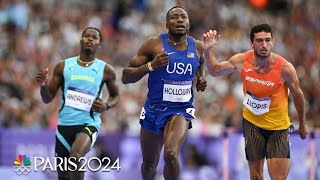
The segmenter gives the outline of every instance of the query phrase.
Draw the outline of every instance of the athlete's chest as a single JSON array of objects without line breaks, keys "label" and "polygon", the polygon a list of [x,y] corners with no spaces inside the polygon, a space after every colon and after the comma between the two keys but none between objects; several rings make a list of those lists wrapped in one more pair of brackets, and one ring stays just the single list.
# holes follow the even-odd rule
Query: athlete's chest
[{"label": "athlete's chest", "polygon": [[169,56],[169,62],[163,69],[164,72],[169,75],[192,76],[193,76],[195,72],[198,68],[200,65],[199,61],[195,53],[196,52],[190,52],[186,51],[184,52],[168,52]]},{"label": "athlete's chest", "polygon": [[271,97],[279,88],[283,86],[283,84],[280,77],[280,72],[276,72],[265,74],[259,74],[254,71],[250,72],[247,72],[243,73],[243,82],[245,90],[250,92],[259,97]]},{"label": "athlete's chest", "polygon": [[98,82],[100,82],[103,77],[103,69],[95,67],[89,67],[73,66],[69,66],[64,69],[64,78],[66,82],[70,83],[74,83],[87,84],[87,85],[91,84],[95,84]]}]

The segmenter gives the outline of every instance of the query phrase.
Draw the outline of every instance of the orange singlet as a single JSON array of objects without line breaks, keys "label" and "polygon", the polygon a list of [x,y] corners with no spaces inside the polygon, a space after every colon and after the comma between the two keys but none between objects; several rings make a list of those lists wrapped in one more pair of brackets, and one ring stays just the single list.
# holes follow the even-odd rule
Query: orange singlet
[{"label": "orange singlet", "polygon": [[253,55],[253,51],[251,50],[246,52],[243,64],[243,69],[241,70],[241,74],[243,82],[243,91],[245,97],[243,103],[243,117],[250,122],[259,127],[268,130],[280,130],[288,128],[290,124],[290,121],[288,113],[288,89],[286,84],[281,81],[281,70],[284,60],[282,57],[278,56],[274,65],[271,71],[266,74],[260,74],[254,71],[252,63]]}]

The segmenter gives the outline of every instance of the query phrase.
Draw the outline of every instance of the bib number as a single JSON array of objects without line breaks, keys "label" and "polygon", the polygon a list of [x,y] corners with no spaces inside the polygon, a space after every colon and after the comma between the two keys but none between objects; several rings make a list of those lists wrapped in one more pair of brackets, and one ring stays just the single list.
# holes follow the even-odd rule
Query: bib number
[{"label": "bib number", "polygon": [[247,92],[243,102],[243,105],[251,112],[256,115],[260,115],[269,112],[270,105],[271,101],[271,98],[261,98],[255,97],[252,93],[248,92]]},{"label": "bib number", "polygon": [[90,111],[95,97],[93,93],[83,90],[71,87],[69,87],[67,91],[65,101],[65,105],[70,107],[86,111]]},{"label": "bib number", "polygon": [[143,120],[145,119],[145,116],[146,112],[143,106],[140,114],[140,119]]},{"label": "bib number", "polygon": [[186,113],[187,113],[193,117],[194,119],[195,117],[195,109],[193,108],[188,108],[186,109]]},{"label": "bib number", "polygon": [[172,81],[164,80],[163,95],[163,101],[176,102],[189,102],[192,96],[192,82],[190,81]]}]

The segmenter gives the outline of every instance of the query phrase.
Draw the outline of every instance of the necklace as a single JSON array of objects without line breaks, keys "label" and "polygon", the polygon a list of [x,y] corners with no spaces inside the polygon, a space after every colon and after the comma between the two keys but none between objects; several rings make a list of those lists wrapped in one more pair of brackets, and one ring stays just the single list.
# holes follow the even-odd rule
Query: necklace
[{"label": "necklace", "polygon": [[186,41],[187,39],[184,40],[179,42],[175,42],[171,40],[168,38],[168,39],[172,44],[173,42],[174,47],[175,46],[182,43]]},{"label": "necklace", "polygon": [[85,64],[86,67],[93,63],[95,60],[95,59],[92,60],[88,62],[82,61],[78,56],[78,60],[77,61],[83,64]]}]

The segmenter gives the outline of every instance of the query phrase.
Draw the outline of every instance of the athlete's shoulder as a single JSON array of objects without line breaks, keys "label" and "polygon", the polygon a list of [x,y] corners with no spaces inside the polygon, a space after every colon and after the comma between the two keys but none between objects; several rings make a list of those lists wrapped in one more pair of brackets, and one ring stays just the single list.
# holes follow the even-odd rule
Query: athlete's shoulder
[{"label": "athlete's shoulder", "polygon": [[63,72],[65,65],[65,60],[62,60],[58,62],[54,68],[54,73],[62,75],[63,73]]},{"label": "athlete's shoulder", "polygon": [[282,61],[281,72],[281,74],[285,76],[288,75],[293,75],[291,74],[295,73],[295,69],[292,63],[287,60],[283,57],[278,54],[274,53],[271,54],[278,60]]},{"label": "athlete's shoulder", "polygon": [[281,61],[282,67],[283,68],[287,68],[291,66],[293,67],[293,65],[286,59],[280,55],[273,52],[271,54],[277,61]]},{"label": "athlete's shoulder", "polygon": [[252,60],[253,55],[254,57],[254,52],[253,50],[249,50],[247,51],[238,53],[232,56],[231,59],[240,63],[246,62]]},{"label": "athlete's shoulder", "polygon": [[151,43],[149,44],[157,43],[161,42],[161,38],[160,33],[159,35],[153,36],[150,37],[145,40],[145,43]]},{"label": "athlete's shoulder", "polygon": [[234,61],[243,62],[250,57],[252,57],[253,53],[252,55],[251,52],[245,51],[247,52],[241,52],[233,55],[230,59],[233,59]]},{"label": "athlete's shoulder", "polygon": [[66,61],[70,62],[73,61],[77,61],[78,57],[79,56],[71,56],[73,57],[69,57],[63,60]]},{"label": "athlete's shoulder", "polygon": [[116,77],[116,72],[115,68],[111,65],[107,63],[105,65],[104,74],[104,78],[111,79],[115,79]]},{"label": "athlete's shoulder", "polygon": [[192,38],[196,46],[202,47],[204,50],[204,45],[202,41],[194,39],[194,38],[190,36],[188,37],[191,37],[191,40]]},{"label": "athlete's shoulder", "polygon": [[153,36],[146,39],[141,46],[138,52],[138,55],[141,56],[153,56],[159,52],[163,49],[162,41],[160,35],[156,35],[158,36]]},{"label": "athlete's shoulder", "polygon": [[96,59],[96,60],[99,65],[104,65],[108,63],[104,60],[97,58]]},{"label": "athlete's shoulder", "polygon": [[287,61],[288,62],[285,58],[278,54],[273,52],[271,52],[271,55],[275,57],[277,59],[281,59],[283,61]]}]

